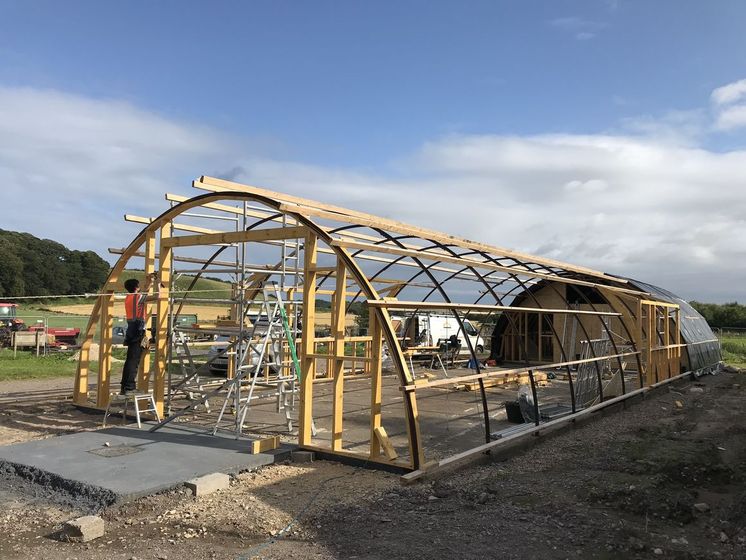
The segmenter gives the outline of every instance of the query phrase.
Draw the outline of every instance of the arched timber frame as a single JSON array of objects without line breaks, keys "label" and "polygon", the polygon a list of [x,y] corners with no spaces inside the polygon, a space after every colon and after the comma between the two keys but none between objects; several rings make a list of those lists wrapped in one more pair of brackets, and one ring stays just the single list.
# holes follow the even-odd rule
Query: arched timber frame
[{"label": "arched timber frame", "polygon": [[[640,388],[680,374],[684,343],[681,339],[679,305],[658,298],[629,280],[582,267],[486,245],[359,212],[215,178],[202,176],[192,186],[209,192],[190,198],[166,195],[174,205],[156,218],[136,220],[147,224],[121,254],[96,301],[82,343],[74,391],[74,403],[84,406],[106,407],[110,396],[112,320],[115,288],[131,258],[145,256],[145,272],[157,272],[161,288],[154,307],[158,334],[154,363],[145,365],[137,382],[141,390],[152,386],[158,407],[163,412],[167,362],[169,295],[174,247],[222,244],[204,264],[204,271],[228,243],[267,242],[290,238],[303,239],[304,282],[303,291],[304,318],[300,357],[302,373],[299,421],[299,445],[316,450],[311,433],[313,394],[317,356],[314,350],[313,303],[326,280],[336,281],[330,292],[337,320],[332,358],[335,396],[334,428],[330,447],[320,450],[346,456],[355,454],[342,448],[341,407],[345,340],[343,324],[346,305],[363,299],[371,312],[370,349],[367,369],[372,377],[370,453],[360,458],[384,463],[393,462],[382,455],[381,422],[381,366],[384,343],[399,381],[406,421],[409,459],[401,466],[421,470],[427,459],[421,436],[416,392],[461,382],[477,382],[480,391],[485,441],[490,442],[490,418],[484,382],[527,371],[536,400],[533,374],[537,368],[565,368],[568,377],[573,414],[576,410],[571,369],[585,363],[596,367],[600,400],[604,399],[600,362],[614,360],[622,371],[626,360],[636,361]],[[483,370],[476,348],[467,336],[465,342],[476,370],[448,378],[430,380],[414,379],[392,320],[391,311],[409,313],[436,311],[452,314],[463,333],[465,320],[476,315],[482,319],[502,315],[514,330],[520,328],[515,319],[532,314],[565,315],[579,321],[580,334],[588,341],[592,336],[584,319],[597,321],[611,342],[612,354],[596,355],[591,344],[591,356],[581,359],[568,355],[554,323],[547,324],[548,334],[560,354],[560,361],[537,361],[528,347],[528,335],[522,339],[517,367]],[[175,220],[196,208],[233,212],[225,202],[242,204],[253,203],[251,215],[257,221],[237,232],[217,232],[175,224]],[[449,288],[453,282],[471,282],[481,287],[471,303],[454,303]],[[94,392],[89,390],[90,352],[97,326],[101,329],[97,380]],[[536,283],[547,285],[558,305],[548,308],[532,292]],[[568,286],[577,288],[588,309],[572,308],[565,293]],[[619,349],[608,325],[609,320],[618,320],[627,349]],[[256,272],[250,285],[242,288],[255,295],[268,276]],[[605,309],[598,309],[585,293],[591,289],[602,296]],[[317,267],[318,254],[335,258],[336,267]],[[418,299],[400,300],[396,298],[407,288],[419,294]],[[386,279],[381,275],[398,269],[398,279]],[[197,233],[185,236],[173,235],[179,229]],[[348,280],[357,288],[348,292]],[[376,288],[383,281],[391,285]],[[528,307],[517,304],[529,300]]]}]

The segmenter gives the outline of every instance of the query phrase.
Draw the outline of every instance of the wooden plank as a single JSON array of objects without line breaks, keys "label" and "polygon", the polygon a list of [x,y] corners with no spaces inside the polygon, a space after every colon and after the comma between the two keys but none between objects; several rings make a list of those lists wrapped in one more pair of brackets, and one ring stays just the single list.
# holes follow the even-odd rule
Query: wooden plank
[{"label": "wooden plank", "polygon": [[250,441],[250,454],[257,454],[262,453],[276,449],[280,447],[280,440],[279,436],[274,436]]},{"label": "wooden plank", "polygon": [[111,358],[112,348],[113,322],[114,294],[113,290],[108,292],[108,296],[102,297],[102,304],[99,340],[99,371],[97,381],[97,389],[96,402],[98,407],[106,407],[109,401],[110,395]]},{"label": "wooden plank", "polygon": [[[219,203],[204,203],[201,207],[220,211],[239,216],[243,216],[244,212],[243,208]],[[254,218],[265,219],[277,213],[273,211],[266,211],[246,208],[246,216]],[[190,199],[189,197],[168,193],[165,196],[166,200],[176,202],[184,202]],[[279,223],[283,223],[282,217],[275,217],[268,220]],[[298,222],[292,218],[288,218],[287,222],[294,226]]]},{"label": "wooden plank", "polygon": [[368,305],[375,307],[381,307],[389,309],[426,309],[445,310],[488,311],[507,311],[562,314],[577,315],[608,316],[619,316],[622,314],[615,312],[604,312],[588,311],[569,309],[549,309],[499,305],[483,304],[475,304],[431,302],[404,301],[384,299],[382,300],[367,300]]},{"label": "wooden plank", "polygon": [[385,454],[389,460],[394,460],[398,458],[398,454],[395,449],[391,443],[387,434],[383,426],[379,426],[375,428],[374,432],[379,442],[383,449]]},{"label": "wooden plank", "polygon": [[316,445],[305,445],[301,447],[304,451],[305,450],[318,452],[322,454],[329,454],[348,459],[357,460],[362,464],[371,463],[387,466],[395,466],[400,468],[403,470],[411,469],[411,466],[407,463],[401,460],[390,461],[384,457],[372,458],[366,454],[345,449],[337,451],[332,451],[328,448],[323,447]]},{"label": "wooden plank", "polygon": [[369,312],[369,331],[371,335],[371,363],[370,367],[371,379],[370,430],[370,458],[378,458],[381,454],[381,446],[375,432],[376,428],[381,427],[382,399],[382,335],[381,326],[376,317],[375,313]]},{"label": "wooden plank", "polygon": [[311,427],[313,421],[312,417],[313,403],[313,382],[316,372],[315,358],[309,355],[314,353],[316,287],[317,275],[315,269],[317,262],[317,235],[307,230],[304,247],[304,276],[303,299],[302,344],[301,350],[302,370],[300,397],[299,427],[299,444],[303,446],[310,445],[312,441]]},{"label": "wooden plank", "polygon": [[159,414],[164,417],[165,384],[167,375],[169,338],[169,297],[171,277],[171,260],[172,250],[168,243],[171,233],[170,223],[166,222],[161,228],[160,238],[159,283],[157,305],[155,362],[154,366],[154,397]]},{"label": "wooden plank", "polygon": [[[185,231],[195,233],[202,233],[206,234],[219,233],[221,231],[197,226],[176,223],[172,223],[172,230]],[[151,224],[155,218],[151,218],[128,214],[124,214],[125,221],[144,224]]]},{"label": "wooden plank", "polygon": [[676,308],[681,308],[678,304],[666,302],[655,300],[650,300],[644,299],[640,302],[644,305],[651,305],[659,307]]},{"label": "wooden plank", "polygon": [[[151,358],[149,349],[143,352],[142,358],[138,373],[137,388],[139,391],[148,392],[150,378]],[[156,235],[154,231],[148,231],[146,235],[145,250],[146,248],[145,269],[146,278],[155,272]],[[146,337],[151,337],[150,326],[150,319],[152,312],[152,305],[146,301],[145,307],[146,327]],[[157,282],[154,288],[157,292]]]},{"label": "wooden plank", "polygon": [[96,298],[82,342],[81,341],[80,355],[76,371],[76,375],[73,398],[75,403],[80,405],[84,405],[88,404],[88,377],[90,366],[90,349],[95,333],[95,328],[98,324],[102,305],[102,298]]},{"label": "wooden plank", "polygon": [[[173,255],[172,261],[199,264],[208,264],[211,266],[215,266],[235,268],[237,264],[234,262],[203,259],[199,258]],[[108,252],[111,254],[120,255],[125,253],[125,248],[107,248]],[[130,257],[146,257],[146,253],[143,251],[136,251],[131,253]],[[260,265],[246,265],[255,268]],[[159,255],[156,251],[155,258],[158,259]]]},{"label": "wooden plank", "polygon": [[[417,389],[452,385],[456,383],[462,383],[468,381],[474,381],[479,379],[498,378],[502,376],[515,374],[527,370],[527,365],[516,368],[492,371],[483,370],[478,374],[472,374],[454,377],[439,379],[416,385],[414,383],[400,387],[401,390],[407,392],[413,392]],[[547,364],[534,364],[533,368],[550,369],[595,362],[610,359],[638,355],[639,351],[628,352],[592,358]],[[528,367],[533,367],[530,363]],[[426,380],[418,380],[423,382]]]},{"label": "wooden plank", "polygon": [[[213,191],[238,191],[251,193],[285,203],[280,206],[282,210],[284,205],[288,211],[317,216],[342,221],[383,228],[389,231],[454,245],[498,255],[514,258],[520,261],[526,261],[546,266],[559,268],[605,279],[618,284],[627,284],[626,280],[606,275],[602,272],[557,261],[471,241],[428,229],[408,225],[392,220],[353,210],[326,204],[311,200],[203,175],[199,181],[193,183],[193,187]],[[297,208],[288,207],[297,204]]]},{"label": "wooden plank", "polygon": [[[483,381],[484,387],[487,388],[512,383],[520,383],[529,381],[529,376],[528,372],[522,372],[514,375],[507,375],[503,377],[494,377]],[[548,377],[546,373],[540,372],[534,372],[533,375],[535,383],[544,383],[548,381]],[[463,388],[467,391],[476,391],[480,389],[479,383],[465,383]]]},{"label": "wooden plank", "polygon": [[288,239],[299,238],[305,236],[306,227],[280,227],[255,230],[224,232],[174,237],[167,240],[165,247],[180,247],[200,245],[225,244],[231,243]]},{"label": "wooden plank", "polygon": [[345,336],[346,297],[344,297],[346,284],[346,269],[342,261],[338,260],[336,272],[336,296],[334,300],[332,323],[332,331],[334,339],[334,355],[336,359],[332,365],[333,377],[332,430],[332,449],[336,451],[342,449],[343,416],[344,373],[344,366]]},{"label": "wooden plank", "polygon": [[320,359],[324,359],[328,360],[332,363],[350,361],[358,361],[363,362],[370,361],[370,359],[366,357],[348,356],[336,356],[333,352],[332,354],[314,353],[306,355],[310,358]]}]

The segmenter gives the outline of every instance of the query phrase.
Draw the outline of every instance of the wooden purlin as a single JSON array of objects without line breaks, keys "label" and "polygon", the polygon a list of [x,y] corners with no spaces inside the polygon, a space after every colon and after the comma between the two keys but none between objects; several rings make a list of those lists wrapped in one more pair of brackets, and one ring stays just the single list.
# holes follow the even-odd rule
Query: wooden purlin
[{"label": "wooden purlin", "polygon": [[[190,225],[173,223],[172,226],[172,230],[187,231],[185,232],[208,234],[221,233],[220,230],[215,230],[213,229]],[[128,214],[124,214],[124,220],[131,223],[148,224],[152,223],[155,219]]]},{"label": "wooden purlin", "polygon": [[[235,262],[212,260],[181,256],[174,256],[173,261],[197,264],[209,264],[213,266],[230,267],[235,268]],[[116,255],[121,255],[125,253],[125,248],[108,248],[108,253]],[[131,253],[131,257],[139,257],[146,258],[147,256],[145,251],[136,251]],[[158,253],[156,253],[154,258],[158,259],[159,257]]]},{"label": "wooden purlin", "polygon": [[374,307],[382,307],[390,309],[416,309],[449,310],[480,311],[488,312],[493,311],[533,312],[580,315],[603,316],[620,316],[620,313],[569,309],[533,308],[514,306],[510,306],[483,304],[470,304],[438,302],[426,302],[390,300],[367,300],[367,304]]},{"label": "wooden purlin", "polygon": [[185,247],[189,246],[221,244],[225,243],[273,241],[285,239],[292,239],[301,237],[305,235],[305,228],[301,227],[280,227],[278,228],[244,230],[229,232],[215,232],[207,234],[203,234],[175,237],[168,239],[166,245],[169,247]]},{"label": "wooden purlin", "polygon": [[530,271],[523,269],[517,270],[487,261],[477,261],[463,257],[438,254],[433,254],[428,251],[418,251],[382,244],[376,245],[344,239],[336,239],[332,242],[332,246],[375,252],[391,254],[419,259],[424,259],[429,261],[444,262],[482,269],[506,272],[517,275],[521,275],[548,280],[591,287],[595,287],[640,295],[642,292],[614,286],[607,286],[588,281]]},{"label": "wooden purlin", "polygon": [[[520,262],[528,262],[595,277],[617,284],[628,284],[627,280],[607,275],[602,272],[550,259],[535,256],[448,235],[440,232],[407,225],[399,222],[365,213],[273,191],[207,176],[203,176],[192,184],[195,188],[215,192],[236,190],[270,198],[282,203],[279,209],[306,215],[344,221],[383,228],[393,232],[417,237],[515,259]],[[291,209],[287,204],[297,205]]]},{"label": "wooden purlin", "polygon": [[[278,223],[282,223],[283,219],[280,217],[271,217],[274,212],[254,209],[248,209],[246,214],[252,217]],[[345,230],[345,236],[375,243],[383,240],[383,238],[349,230]],[[202,206],[209,208],[239,215],[242,214],[242,210],[232,206],[215,203],[207,203]],[[392,263],[394,259],[390,259],[369,255],[360,255],[355,258],[372,262]],[[177,202],[186,202],[190,198],[183,196],[168,193],[166,196],[166,200]],[[472,281],[476,279],[475,275],[466,271],[458,273],[457,277]],[[434,266],[429,268],[434,271],[453,273],[457,271],[448,267]],[[334,251],[330,249],[319,247],[318,253],[333,255]],[[419,268],[415,263],[407,262],[400,262],[399,265],[403,266]],[[404,248],[417,250],[419,247],[407,243],[403,243]],[[318,226],[328,233],[332,233],[332,228]],[[297,223],[295,219],[290,218],[289,224],[293,224]],[[493,278],[496,280],[504,280],[509,279],[508,277]],[[414,285],[412,282],[408,285]]]},{"label": "wooden purlin", "polygon": [[[458,272],[451,268],[440,266],[432,266],[429,270],[451,273],[457,273],[456,277],[473,281],[477,279],[475,275],[467,271]],[[246,214],[259,219],[265,219],[282,224],[282,217],[272,217],[272,212],[268,211],[249,209]],[[357,239],[374,242],[381,242],[383,238],[352,231],[346,229],[345,236]],[[231,206],[215,203],[207,203],[202,206],[235,214],[242,214],[241,210]],[[394,260],[370,255],[358,255],[354,258],[373,262],[392,263]],[[166,194],[167,201],[185,202],[191,199],[180,195]],[[396,264],[403,266],[419,268],[418,264],[403,261]],[[331,255],[335,254],[333,250],[320,247],[317,252]],[[416,250],[421,249],[415,245],[403,243],[404,248]],[[318,226],[327,233],[332,232],[332,228]],[[507,277],[498,277],[493,279],[503,281],[510,279]],[[225,188],[216,192],[226,192]],[[515,271],[522,270],[524,268],[516,268]],[[293,220],[287,223],[297,223]],[[294,207],[289,211],[296,211]],[[273,242],[264,242],[270,244]]]}]

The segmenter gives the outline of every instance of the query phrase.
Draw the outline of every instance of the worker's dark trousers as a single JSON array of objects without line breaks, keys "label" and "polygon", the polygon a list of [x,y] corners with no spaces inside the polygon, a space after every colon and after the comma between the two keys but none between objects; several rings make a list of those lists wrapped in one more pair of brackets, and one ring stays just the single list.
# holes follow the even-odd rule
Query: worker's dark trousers
[{"label": "worker's dark trousers", "polygon": [[142,353],[143,349],[139,340],[134,340],[129,342],[127,349],[127,354],[123,369],[121,384],[122,391],[131,391],[136,389],[136,380]]}]

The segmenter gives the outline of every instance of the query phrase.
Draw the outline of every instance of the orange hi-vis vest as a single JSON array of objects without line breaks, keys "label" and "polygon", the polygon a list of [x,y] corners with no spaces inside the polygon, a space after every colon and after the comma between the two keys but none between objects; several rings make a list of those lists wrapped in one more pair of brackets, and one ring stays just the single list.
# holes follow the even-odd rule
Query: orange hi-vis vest
[{"label": "orange hi-vis vest", "polygon": [[130,293],[126,295],[125,301],[126,319],[129,321],[140,320],[145,321],[145,301],[146,295],[139,293]]}]

